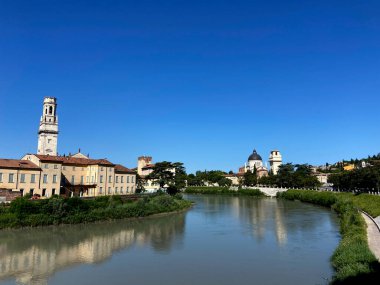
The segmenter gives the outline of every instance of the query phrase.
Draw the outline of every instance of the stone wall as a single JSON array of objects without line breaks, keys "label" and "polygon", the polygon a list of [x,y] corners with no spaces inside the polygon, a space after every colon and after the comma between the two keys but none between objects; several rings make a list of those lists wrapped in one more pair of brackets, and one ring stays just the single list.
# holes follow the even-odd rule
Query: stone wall
[{"label": "stone wall", "polygon": [[15,192],[11,190],[5,189],[0,189],[0,201],[3,201],[5,197],[5,200],[6,202],[15,200],[17,197],[21,197],[21,192]]}]

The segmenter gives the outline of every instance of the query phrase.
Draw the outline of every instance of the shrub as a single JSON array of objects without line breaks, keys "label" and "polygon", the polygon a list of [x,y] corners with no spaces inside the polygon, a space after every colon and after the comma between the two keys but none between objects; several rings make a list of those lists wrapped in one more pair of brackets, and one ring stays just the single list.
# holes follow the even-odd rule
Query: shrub
[{"label": "shrub", "polygon": [[28,200],[24,197],[18,197],[13,201],[11,202],[9,210],[12,213],[16,214],[16,216],[21,217],[29,214],[33,214],[38,212],[38,209],[36,203],[32,202],[33,201]]}]

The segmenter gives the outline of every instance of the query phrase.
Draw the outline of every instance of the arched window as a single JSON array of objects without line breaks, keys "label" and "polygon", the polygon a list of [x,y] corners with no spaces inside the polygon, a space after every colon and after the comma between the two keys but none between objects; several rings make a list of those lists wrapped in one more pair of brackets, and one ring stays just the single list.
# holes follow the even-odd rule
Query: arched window
[{"label": "arched window", "polygon": [[49,114],[52,115],[53,109],[53,107],[51,105],[49,108]]}]

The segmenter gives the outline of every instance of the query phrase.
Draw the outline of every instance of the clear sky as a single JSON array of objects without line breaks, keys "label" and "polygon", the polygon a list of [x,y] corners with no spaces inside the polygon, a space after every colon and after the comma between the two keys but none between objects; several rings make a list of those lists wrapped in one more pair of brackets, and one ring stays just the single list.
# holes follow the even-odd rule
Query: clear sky
[{"label": "clear sky", "polygon": [[76,152],[79,147],[92,157],[109,159],[135,168],[138,155],[151,155],[155,161],[183,161],[189,173],[200,169],[238,170],[255,147],[266,161],[271,149],[280,149],[286,162],[319,164],[380,153],[380,0],[315,1],[275,0],[258,1],[224,0],[106,1],[34,1],[0,0],[0,158],[18,158],[27,153],[35,153],[37,148],[37,133],[44,95],[58,97],[59,133],[58,153]]}]

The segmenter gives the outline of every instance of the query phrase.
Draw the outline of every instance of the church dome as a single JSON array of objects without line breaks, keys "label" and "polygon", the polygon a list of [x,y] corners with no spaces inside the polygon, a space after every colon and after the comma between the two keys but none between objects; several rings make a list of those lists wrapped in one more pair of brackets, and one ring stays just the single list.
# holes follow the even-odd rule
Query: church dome
[{"label": "church dome", "polygon": [[262,160],[262,159],[260,155],[258,154],[257,153],[255,149],[254,149],[252,154],[248,157],[248,161],[257,160],[263,161]]}]

